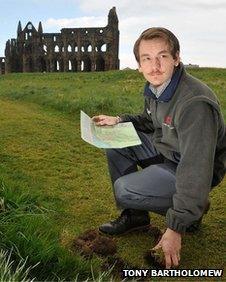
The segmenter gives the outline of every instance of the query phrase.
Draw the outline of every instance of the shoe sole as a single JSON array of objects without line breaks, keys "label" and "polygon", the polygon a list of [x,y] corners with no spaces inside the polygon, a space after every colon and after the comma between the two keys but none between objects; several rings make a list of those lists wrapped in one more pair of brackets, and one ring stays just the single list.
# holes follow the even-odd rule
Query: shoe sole
[{"label": "shoe sole", "polygon": [[117,234],[113,234],[102,232],[102,231],[98,229],[99,233],[103,235],[114,236],[126,235],[126,234],[134,232],[142,232],[147,231],[149,230],[151,225],[149,223],[148,225],[137,227],[130,229],[122,233]]}]

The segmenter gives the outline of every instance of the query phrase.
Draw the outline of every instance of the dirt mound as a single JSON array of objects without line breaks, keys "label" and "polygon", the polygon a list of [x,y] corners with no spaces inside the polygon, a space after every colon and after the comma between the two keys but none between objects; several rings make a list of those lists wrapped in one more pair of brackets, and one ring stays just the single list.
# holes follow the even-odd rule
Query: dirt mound
[{"label": "dirt mound", "polygon": [[[94,253],[102,257],[105,257],[102,267],[103,270],[106,270],[114,265],[114,269],[113,272],[120,274],[123,268],[132,269],[140,269],[137,267],[130,265],[125,261],[121,258],[116,255],[117,251],[116,243],[113,238],[102,235],[96,230],[87,230],[82,234],[74,239],[72,243],[72,249],[79,252],[81,254],[86,257],[91,258]],[[165,268],[164,262],[164,258],[158,249],[157,251],[149,250],[144,254],[144,258],[148,264],[148,265],[153,266],[158,269],[162,269]],[[151,225],[147,231],[146,231],[148,235],[153,236],[156,244],[158,243],[162,235],[162,233],[160,229]]]},{"label": "dirt mound", "polygon": [[161,248],[157,250],[150,250],[145,253],[144,256],[145,261],[149,264],[148,265],[154,266],[157,269],[164,269],[165,267],[165,263],[164,254]]},{"label": "dirt mound", "polygon": [[[146,252],[143,257],[148,264],[148,265],[153,266],[157,269],[164,269],[165,267],[165,262],[164,255],[162,251],[162,249],[154,250],[151,249]],[[148,229],[147,233],[154,237],[155,243],[156,244],[159,242],[163,234],[161,230],[157,227],[153,226],[150,226],[149,231]]]},{"label": "dirt mound", "polygon": [[94,230],[88,230],[73,240],[73,242],[72,247],[80,252],[82,255],[87,256],[92,256],[94,252],[95,253],[101,256],[110,256],[114,255],[117,251],[117,249],[115,241],[111,238],[106,237],[99,234],[98,231]]}]

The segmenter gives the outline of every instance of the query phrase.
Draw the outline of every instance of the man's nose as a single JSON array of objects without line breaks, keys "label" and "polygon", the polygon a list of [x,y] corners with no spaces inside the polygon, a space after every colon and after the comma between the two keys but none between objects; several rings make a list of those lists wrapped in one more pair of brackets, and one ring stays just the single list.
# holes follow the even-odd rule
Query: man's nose
[{"label": "man's nose", "polygon": [[155,69],[159,69],[161,67],[161,63],[158,57],[157,57],[153,59],[152,62],[152,68]]},{"label": "man's nose", "polygon": [[154,58],[150,60],[148,66],[149,72],[154,72],[152,71],[156,72],[155,71],[160,69],[161,67],[161,63],[159,59],[158,58]]}]

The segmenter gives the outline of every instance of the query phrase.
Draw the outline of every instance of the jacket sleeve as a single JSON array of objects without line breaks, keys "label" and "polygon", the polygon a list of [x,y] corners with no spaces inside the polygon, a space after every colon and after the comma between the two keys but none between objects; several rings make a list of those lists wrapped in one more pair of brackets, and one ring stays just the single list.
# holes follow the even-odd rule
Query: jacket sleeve
[{"label": "jacket sleeve", "polygon": [[201,217],[204,211],[208,199],[208,195],[210,191],[213,172],[214,159],[217,140],[217,134],[218,130],[216,114],[218,113],[207,102],[193,102],[182,111],[178,118],[177,131],[178,135],[179,147],[181,158],[176,171],[176,192],[173,197],[173,208],[168,209],[166,216],[166,222],[168,227],[173,230],[182,233],[186,231],[186,228]]},{"label": "jacket sleeve", "polygon": [[142,114],[135,115],[131,115],[127,114],[120,115],[122,122],[132,122],[136,130],[139,131],[146,133],[150,133],[154,132],[154,128],[152,119],[150,113],[148,113],[148,111],[150,107],[148,98],[145,98],[144,106],[144,110]]}]

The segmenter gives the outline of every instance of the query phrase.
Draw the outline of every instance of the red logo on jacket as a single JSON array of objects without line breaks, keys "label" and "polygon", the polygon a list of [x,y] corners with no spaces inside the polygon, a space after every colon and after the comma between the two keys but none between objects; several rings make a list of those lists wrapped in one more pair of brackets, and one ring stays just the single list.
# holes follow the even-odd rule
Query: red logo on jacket
[{"label": "red logo on jacket", "polygon": [[170,116],[166,116],[164,119],[164,123],[167,125],[171,125],[172,123],[172,117]]}]

